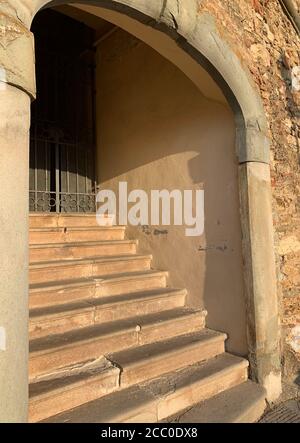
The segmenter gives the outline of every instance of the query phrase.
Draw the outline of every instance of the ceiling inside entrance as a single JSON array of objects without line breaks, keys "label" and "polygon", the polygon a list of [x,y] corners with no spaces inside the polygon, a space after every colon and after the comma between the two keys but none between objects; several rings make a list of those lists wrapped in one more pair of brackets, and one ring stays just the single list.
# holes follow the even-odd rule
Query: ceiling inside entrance
[{"label": "ceiling inside entrance", "polygon": [[184,50],[180,48],[174,40],[164,33],[159,30],[144,24],[125,14],[98,6],[76,4],[76,6],[70,5],[55,7],[57,11],[87,25],[95,31],[95,46],[119,27],[151,47],[169,61],[180,69],[197,87],[205,97],[228,106],[227,100],[219,86],[201,64]]},{"label": "ceiling inside entrance", "polygon": [[96,39],[99,39],[108,33],[115,28],[115,25],[95,15],[94,15],[70,5],[65,5],[61,6],[58,6],[51,8],[74,19],[82,23],[91,28],[95,31]]}]

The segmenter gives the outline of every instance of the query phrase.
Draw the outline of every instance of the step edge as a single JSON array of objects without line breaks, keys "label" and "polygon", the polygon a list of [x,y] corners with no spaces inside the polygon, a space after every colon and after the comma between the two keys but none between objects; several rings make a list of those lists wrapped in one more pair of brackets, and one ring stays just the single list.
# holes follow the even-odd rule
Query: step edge
[{"label": "step edge", "polygon": [[[207,337],[206,339],[192,342],[188,342],[181,346],[175,347],[166,351],[162,351],[154,356],[149,356],[134,362],[126,364],[122,369],[121,375],[124,370],[130,370],[137,366],[141,366],[145,364],[149,361],[157,361],[161,359],[165,356],[172,356],[177,354],[181,354],[183,350],[193,349],[199,346],[200,347],[220,342],[221,343],[227,339],[227,335],[223,333],[218,333],[218,335],[214,336]],[[112,354],[107,357],[113,364],[120,365],[117,358]],[[187,335],[195,336],[197,334],[195,333]],[[172,339],[175,341],[181,336]],[[177,344],[175,342],[174,346]]]},{"label": "step edge", "polygon": [[[84,299],[78,300],[78,304],[82,303],[85,304],[91,303],[91,305],[84,307],[82,306],[72,310],[66,310],[59,313],[55,313],[43,314],[40,316],[30,317],[30,313],[36,309],[41,309],[39,308],[33,308],[29,310],[30,321],[36,318],[41,318],[45,317],[70,315],[79,311],[84,310],[98,310],[105,309],[110,306],[112,307],[117,304],[120,305],[124,305],[146,300],[154,300],[166,297],[171,298],[169,297],[183,296],[187,295],[187,289],[175,289],[172,291],[168,291],[164,293],[152,294],[146,294],[142,296],[129,299],[124,298],[123,302],[122,300],[114,301],[114,297],[108,297],[112,299],[112,301],[108,303],[96,305],[93,305],[92,302],[102,299],[98,298]],[[52,305],[55,306],[63,306],[67,308],[71,304],[66,304],[68,303],[60,305]],[[136,295],[133,292],[132,295]],[[126,294],[127,296],[132,294]]]},{"label": "step edge", "polygon": [[132,240],[128,239],[125,239],[121,240],[108,240],[96,241],[76,242],[72,242],[68,243],[64,242],[55,243],[33,244],[29,244],[29,249],[36,249],[59,248],[63,248],[61,249],[76,247],[86,247],[91,246],[108,245],[113,244],[111,245],[128,244],[133,244],[138,245],[138,239],[134,239]]},{"label": "step edge", "polygon": [[[201,384],[204,380],[207,382],[212,382],[217,376],[218,378],[233,372],[231,371],[245,370],[247,376],[247,371],[249,367],[249,361],[241,357],[237,357],[230,353],[225,352],[219,356],[220,357],[228,358],[230,356],[232,361],[226,362],[226,366],[222,368],[212,368],[212,372],[204,377],[200,379],[194,381],[177,389],[177,393],[183,390],[188,386],[192,387],[193,385],[198,384],[201,379]],[[209,364],[210,360],[205,361],[202,365]]]},{"label": "step edge", "polygon": [[[44,283],[38,283],[29,285],[29,293],[40,292],[51,292],[59,290],[66,290],[69,288],[84,286],[98,286],[102,284],[118,282],[134,280],[139,278],[143,278],[162,277],[168,277],[169,273],[168,271],[164,271],[146,270],[146,271],[127,273],[123,273],[131,275],[127,275],[115,277],[108,275],[109,276],[98,277],[96,276],[83,278],[82,281],[77,281],[55,285],[50,284],[56,282],[49,282],[49,285],[45,285]],[[33,287],[34,284],[37,287]]]},{"label": "step edge", "polygon": [[[91,382],[100,377],[105,376],[111,376],[114,372],[118,375],[122,375],[124,368],[119,366],[118,362],[113,359],[111,355],[106,357],[113,365],[107,368],[106,368],[93,375],[86,372],[81,374],[83,375],[82,379],[76,382],[67,384],[59,388],[51,389],[45,393],[33,395],[30,399],[42,398],[50,396],[64,391],[65,389],[70,390],[79,386],[85,384],[86,380],[91,380]],[[184,389],[188,386],[192,386],[200,381],[209,380],[217,375],[222,375],[223,373],[227,373],[234,369],[236,370],[248,367],[247,360],[243,360],[234,362],[229,362],[226,367],[218,370],[214,369],[212,373],[187,385],[180,387],[177,391]],[[211,360],[209,359],[202,362],[198,361],[192,365],[184,366],[181,370],[187,369],[191,366],[197,366],[200,362],[204,366]],[[215,342],[222,341],[222,334],[220,333],[221,337],[215,338],[211,338],[211,340],[207,340],[207,342]],[[150,383],[159,378],[157,376],[143,382],[143,385]],[[162,352],[159,355],[160,360],[166,353]],[[232,355],[225,352],[218,355]],[[38,378],[37,381],[29,383],[32,385],[39,382]],[[126,366],[126,368],[136,366],[134,365]],[[166,376],[170,372],[161,374]],[[172,352],[171,356],[178,352]],[[66,379],[70,376],[66,375]],[[61,380],[61,378],[57,378],[57,380]],[[56,381],[53,378],[51,381]],[[122,390],[121,385],[120,386],[120,390]],[[184,349],[187,346],[183,346]],[[139,385],[137,384],[131,386]],[[125,388],[129,388],[130,386]]]},{"label": "step edge", "polygon": [[122,225],[118,225],[106,226],[99,225],[95,226],[68,226],[64,227],[64,226],[42,227],[30,227],[29,229],[29,233],[49,233],[47,232],[61,233],[76,232],[76,231],[80,232],[84,232],[89,231],[96,232],[120,230],[124,231],[126,230],[126,226]]},{"label": "step edge", "polygon": [[[131,418],[133,414],[138,415],[140,410],[141,412],[146,409],[144,408],[152,405],[155,410],[155,415],[157,419],[157,422],[159,422],[158,411],[159,403],[165,398],[162,396],[157,396],[146,388],[155,380],[160,378],[156,377],[140,384],[132,385],[123,389],[118,389],[118,390],[99,399],[105,401],[105,398],[109,396],[117,396],[127,391],[130,395],[130,392],[137,388],[143,393],[147,392],[151,394],[144,400],[142,406],[138,401],[129,407],[126,411],[125,421],[121,421],[124,419],[123,411],[116,410],[112,412],[111,416],[106,417],[106,423],[125,423]],[[207,378],[210,382],[221,372],[217,369],[213,374],[207,377],[201,378],[201,383],[203,384]],[[180,389],[188,389],[197,382],[199,383],[199,379],[194,383],[185,385]],[[209,396],[205,401],[213,398],[213,396]],[[189,369],[186,367],[181,369],[183,371]],[[202,363],[203,367],[209,360],[206,362]],[[51,417],[59,416],[61,414],[57,414]],[[171,373],[165,373],[164,376],[166,376]],[[196,367],[197,363],[191,366]],[[166,397],[168,397],[168,392]],[[196,405],[197,403],[192,404]],[[177,411],[180,413],[180,410]]]},{"label": "step edge", "polygon": [[[96,379],[105,375],[109,376],[115,372],[119,375],[122,376],[123,371],[129,368],[136,367],[137,363],[130,364],[125,367],[121,367],[116,359],[115,360],[113,354],[105,357],[112,363],[112,367],[106,368],[98,374],[92,375],[87,374],[83,379],[77,382],[68,384],[62,387],[57,389],[55,388],[50,390],[45,393],[34,395],[29,399],[31,399],[48,397],[64,391],[64,389],[70,390],[83,384],[85,384],[85,381],[90,379],[92,383]],[[160,353],[154,357],[150,357],[142,360],[145,362],[150,359],[157,361],[158,360],[164,358],[165,355],[169,355],[172,356],[181,353],[183,349],[192,348],[196,347],[200,343],[194,342],[196,343],[188,343],[179,348],[169,351]],[[206,345],[210,343],[214,343],[221,342],[225,340],[226,334],[220,333],[216,336],[207,338],[204,342],[201,342],[201,344]],[[152,377],[154,378],[145,381],[142,383],[147,383],[152,381],[158,377]],[[191,336],[196,334],[190,334]],[[195,362],[195,366],[196,364],[199,362]],[[120,384],[120,390],[122,389]],[[33,385],[35,383],[30,383]],[[181,368],[184,369],[185,367]]]},{"label": "step edge", "polygon": [[[83,372],[84,377],[79,381],[67,384],[58,388],[50,389],[49,391],[39,394],[29,396],[29,403],[40,400],[49,398],[53,396],[67,391],[71,391],[72,389],[77,388],[83,385],[86,385],[86,382],[94,383],[96,381],[100,378],[104,377],[104,379],[109,377],[115,374],[119,379],[119,372],[120,374],[119,368],[115,367],[109,367],[98,373],[93,375],[89,375],[88,372],[85,375]],[[36,382],[31,382],[30,385],[34,385],[35,383],[39,383],[38,379]],[[64,377],[67,379],[69,376]],[[57,378],[60,380],[62,378]],[[55,380],[50,380],[53,381]]]},{"label": "step edge", "polygon": [[53,268],[69,267],[73,267],[87,265],[92,265],[100,263],[106,263],[106,262],[110,263],[122,261],[123,262],[139,260],[153,260],[153,254],[132,254],[127,256],[126,255],[122,256],[123,255],[117,256],[107,256],[96,258],[88,259],[90,258],[81,258],[77,260],[76,259],[72,260],[66,260],[43,262],[34,262],[29,265],[29,271],[34,270],[39,270]]},{"label": "step edge", "polygon": [[[33,358],[38,357],[42,355],[46,355],[64,349],[70,349],[73,347],[84,344],[90,343],[100,338],[102,339],[107,336],[116,336],[122,333],[127,331],[131,332],[131,331],[135,330],[135,326],[131,325],[117,331],[111,332],[106,333],[108,334],[100,334],[87,339],[78,340],[67,344],[65,342],[59,346],[55,346],[38,351],[33,351],[29,352],[30,357]],[[204,310],[204,311],[187,312],[182,312],[176,317],[171,318],[161,321],[158,320],[143,327],[144,330],[152,327],[158,324],[167,324],[190,316],[195,316],[201,313],[202,317],[208,312]],[[61,334],[58,334],[58,337],[62,337],[69,332]],[[40,339],[34,339],[30,342],[37,340],[42,340],[44,337]],[[140,319],[148,316],[139,317],[139,321]],[[137,324],[140,322],[136,322],[132,322]],[[172,310],[168,312],[174,312]],[[132,317],[133,320],[136,317]],[[131,319],[127,319],[128,322]],[[165,313],[169,311],[165,311]]]}]

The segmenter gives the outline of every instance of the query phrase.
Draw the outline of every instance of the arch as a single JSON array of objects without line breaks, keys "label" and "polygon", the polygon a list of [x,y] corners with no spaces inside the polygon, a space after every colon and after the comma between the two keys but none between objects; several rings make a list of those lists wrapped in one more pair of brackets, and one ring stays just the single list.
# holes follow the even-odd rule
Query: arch
[{"label": "arch", "polygon": [[[81,4],[100,7],[108,11],[114,11],[151,28],[171,39],[182,50],[202,66],[218,85],[234,111],[237,131],[237,149],[240,164],[239,177],[242,228],[243,232],[243,248],[245,267],[244,271],[247,303],[248,343],[252,376],[267,388],[269,400],[279,397],[280,389],[280,363],[279,342],[280,332],[278,318],[272,215],[269,163],[270,148],[267,134],[268,126],[259,92],[249,71],[242,64],[235,52],[219,33],[216,21],[211,15],[197,12],[197,0],[155,0],[150,2],[145,0],[80,0]],[[29,29],[32,19],[41,8],[70,3],[79,3],[78,1],[54,0],[18,0],[16,6],[8,8],[7,12]],[[26,90],[23,79],[11,81],[8,76],[7,82]],[[32,95],[34,91],[26,89]]]},{"label": "arch", "polygon": [[77,3],[96,6],[121,13],[143,24],[153,28],[167,35],[186,53],[196,60],[215,81],[231,106],[235,115],[237,131],[237,150],[240,162],[256,162],[269,163],[270,158],[269,145],[267,134],[268,127],[260,95],[249,71],[241,65],[240,61],[226,41],[219,35],[215,18],[208,14],[198,14],[197,9],[197,1],[191,0],[180,2],[172,0],[157,0],[150,2],[143,0],[124,0],[120,1],[112,0],[73,0],[66,2],[66,0],[31,0],[32,6],[31,14],[27,19],[27,25],[29,26],[35,14],[42,8],[65,4]]}]

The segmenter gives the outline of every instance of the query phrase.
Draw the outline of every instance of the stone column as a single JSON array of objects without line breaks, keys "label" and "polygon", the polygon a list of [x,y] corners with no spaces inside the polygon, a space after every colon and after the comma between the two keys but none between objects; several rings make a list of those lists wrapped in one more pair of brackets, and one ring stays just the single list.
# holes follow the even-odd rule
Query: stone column
[{"label": "stone column", "polygon": [[271,188],[270,179],[270,168],[268,164],[256,162],[248,162],[240,164],[240,187],[244,250],[246,289],[246,297],[248,316],[248,336],[249,356],[252,378],[258,382],[266,388],[268,401],[274,401],[279,397],[281,390],[280,333],[275,265],[273,229]]},{"label": "stone column", "polygon": [[29,134],[30,116],[30,102],[35,90],[34,81],[34,55],[32,35],[18,19],[12,16],[8,16],[0,7],[0,229],[0,280],[1,284],[0,295],[0,422],[27,422],[28,393],[28,217]]}]

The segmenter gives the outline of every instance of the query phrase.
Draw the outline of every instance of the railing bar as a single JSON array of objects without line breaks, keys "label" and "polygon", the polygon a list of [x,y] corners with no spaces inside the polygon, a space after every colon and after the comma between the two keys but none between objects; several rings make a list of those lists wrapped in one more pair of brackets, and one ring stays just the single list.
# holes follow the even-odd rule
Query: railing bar
[{"label": "railing bar", "polygon": [[78,197],[79,193],[79,185],[78,168],[78,145],[77,143],[76,152],[76,202],[77,212],[79,212],[79,201]]},{"label": "railing bar", "polygon": [[[74,195],[74,193],[70,192],[69,193],[67,192],[60,191],[59,194],[72,195]],[[78,195],[97,195],[94,193],[78,193]],[[41,191],[29,190],[29,192],[45,193],[45,191]]]},{"label": "railing bar", "polygon": [[45,145],[45,182],[46,186],[45,187],[46,191],[48,191],[48,143],[46,140]]},{"label": "railing bar", "polygon": [[35,210],[36,212],[38,208],[37,201],[38,194],[37,193],[37,137],[36,139],[37,131],[37,124],[35,124],[34,130],[35,134],[34,151],[34,169],[35,167],[34,175],[35,198],[35,200],[34,204]]},{"label": "railing bar", "polygon": [[60,211],[60,200],[59,196],[60,192],[59,179],[59,146],[58,141],[56,141],[55,148],[55,183],[56,203],[56,212],[59,213]]},{"label": "railing bar", "polygon": [[[49,142],[50,140],[50,142],[54,140],[53,139],[45,137],[44,138],[42,137],[36,137],[36,140],[39,141],[43,142],[45,141]],[[69,146],[70,147],[76,147],[76,143],[71,143],[65,142],[64,144]]]},{"label": "railing bar", "polygon": [[67,191],[69,194],[70,190],[70,183],[69,166],[69,147],[67,144],[66,149],[66,157],[67,167],[66,165],[67,172],[66,170],[67,176]]},{"label": "railing bar", "polygon": [[85,149],[85,191],[87,194],[88,190],[88,181],[87,177],[88,173],[88,151],[89,150]]}]

